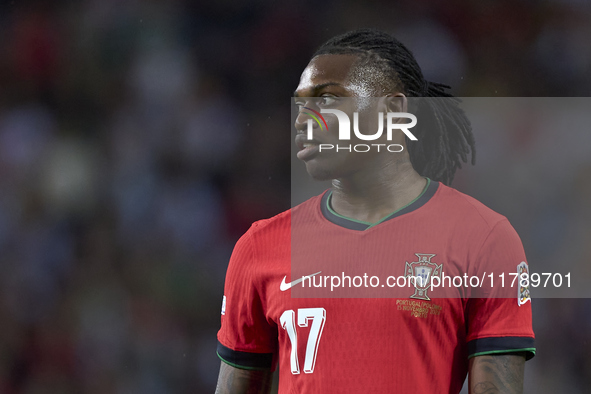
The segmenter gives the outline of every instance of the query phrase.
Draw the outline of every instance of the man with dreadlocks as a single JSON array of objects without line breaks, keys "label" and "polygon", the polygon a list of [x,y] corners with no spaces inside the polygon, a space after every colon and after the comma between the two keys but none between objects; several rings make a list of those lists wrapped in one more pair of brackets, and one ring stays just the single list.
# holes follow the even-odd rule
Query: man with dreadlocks
[{"label": "man with dreadlocks", "polygon": [[[513,287],[510,297],[492,285],[485,289],[455,288],[429,290],[424,284],[446,275],[522,272],[528,268],[520,239],[506,218],[450,187],[456,169],[474,155],[474,143],[468,119],[443,85],[426,81],[411,52],[390,35],[372,30],[357,30],[331,39],[315,53],[302,75],[294,97],[300,111],[296,120],[298,154],[312,178],[332,180],[332,189],[272,218],[256,222],[236,244],[227,272],[217,352],[222,361],[216,393],[269,393],[272,372],[279,363],[279,393],[459,393],[468,373],[469,393],[522,393],[525,361],[535,354],[529,294]],[[308,140],[307,129],[312,112],[331,114],[329,108],[351,113],[350,102],[368,127],[378,127],[371,119],[389,112],[409,112],[416,97],[416,142],[401,133],[392,133],[390,142],[404,147],[396,152],[320,151],[321,144],[338,145],[336,116],[326,116],[326,129],[314,126],[313,138]],[[317,289],[343,270],[343,285],[348,275],[362,275],[365,269],[422,277],[410,287],[389,288],[372,281],[364,293],[351,294],[349,289]],[[375,97],[376,105],[365,105]]]}]

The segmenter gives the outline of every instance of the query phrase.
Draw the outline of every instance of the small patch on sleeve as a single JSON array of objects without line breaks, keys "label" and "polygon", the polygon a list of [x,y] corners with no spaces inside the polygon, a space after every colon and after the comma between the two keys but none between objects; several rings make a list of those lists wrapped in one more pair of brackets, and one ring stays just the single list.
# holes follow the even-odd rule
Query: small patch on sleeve
[{"label": "small patch on sleeve", "polygon": [[[518,288],[517,302],[518,300],[518,306],[524,305],[526,302],[531,301],[529,285],[529,270],[528,266],[526,262],[522,262],[517,265],[518,283],[517,290]],[[527,286],[522,286],[523,283],[527,283]],[[524,273],[526,277],[522,278],[522,276]]]},{"label": "small patch on sleeve", "polygon": [[222,301],[221,315],[225,315],[226,307],[226,297],[224,294]]}]

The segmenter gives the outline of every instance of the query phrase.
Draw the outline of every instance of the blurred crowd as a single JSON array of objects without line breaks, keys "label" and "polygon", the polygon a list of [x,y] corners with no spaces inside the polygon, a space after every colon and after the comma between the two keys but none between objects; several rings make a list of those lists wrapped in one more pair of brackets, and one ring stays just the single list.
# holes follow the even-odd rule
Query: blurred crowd
[{"label": "blurred crowd", "polygon": [[[206,393],[214,390],[219,364],[215,350],[225,271],[234,242],[256,220],[274,215],[290,207],[290,97],[313,51],[325,40],[348,29],[372,26],[392,33],[412,49],[428,78],[451,85],[457,96],[588,96],[591,89],[591,5],[583,0],[415,1],[397,5],[385,0],[372,2],[334,1],[318,2],[139,0],[20,0],[0,2],[0,394]],[[530,262],[549,264],[563,258],[591,262],[591,186],[591,157],[579,147],[577,159],[560,166],[570,150],[552,151],[545,144],[555,138],[526,127],[498,131],[499,137],[513,147],[500,155],[488,144],[477,145],[484,164],[459,175],[455,186],[508,216],[522,237]],[[526,380],[533,393],[585,393],[591,386],[591,303],[585,299],[534,299],[534,328],[538,337],[538,356],[528,363]],[[508,188],[505,195],[488,189],[500,186]],[[576,149],[577,141],[560,141]]]}]

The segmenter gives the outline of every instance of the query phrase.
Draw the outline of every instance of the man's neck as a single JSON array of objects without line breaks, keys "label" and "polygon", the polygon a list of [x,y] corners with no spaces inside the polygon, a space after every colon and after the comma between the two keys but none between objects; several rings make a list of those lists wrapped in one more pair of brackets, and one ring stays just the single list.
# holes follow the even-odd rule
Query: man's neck
[{"label": "man's neck", "polygon": [[413,168],[409,160],[399,162],[392,162],[384,164],[382,168],[359,171],[349,176],[333,180],[333,188],[331,203],[333,210],[339,214],[349,218],[371,223],[376,223],[385,217],[409,204],[422,193],[427,183],[426,179],[418,174]]}]

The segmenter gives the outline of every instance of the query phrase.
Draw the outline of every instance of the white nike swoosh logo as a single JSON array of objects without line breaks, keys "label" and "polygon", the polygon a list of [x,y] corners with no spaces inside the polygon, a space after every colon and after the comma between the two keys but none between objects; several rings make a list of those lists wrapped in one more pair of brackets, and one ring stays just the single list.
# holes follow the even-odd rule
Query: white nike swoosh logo
[{"label": "white nike swoosh logo", "polygon": [[293,281],[290,283],[286,283],[286,277],[285,275],[280,285],[280,289],[281,291],[285,291],[289,289],[293,286],[303,281],[304,279],[309,278],[318,274],[322,272],[320,270],[319,272],[309,275],[304,276],[298,279]]}]

